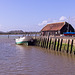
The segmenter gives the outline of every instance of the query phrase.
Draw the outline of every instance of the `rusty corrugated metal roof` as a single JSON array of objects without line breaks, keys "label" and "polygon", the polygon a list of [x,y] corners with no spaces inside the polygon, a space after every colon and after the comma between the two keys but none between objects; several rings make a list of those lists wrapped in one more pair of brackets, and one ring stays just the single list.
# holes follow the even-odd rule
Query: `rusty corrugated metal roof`
[{"label": "rusty corrugated metal roof", "polygon": [[54,23],[48,24],[40,31],[56,31],[61,29],[65,24],[65,22],[57,22],[59,23]]}]

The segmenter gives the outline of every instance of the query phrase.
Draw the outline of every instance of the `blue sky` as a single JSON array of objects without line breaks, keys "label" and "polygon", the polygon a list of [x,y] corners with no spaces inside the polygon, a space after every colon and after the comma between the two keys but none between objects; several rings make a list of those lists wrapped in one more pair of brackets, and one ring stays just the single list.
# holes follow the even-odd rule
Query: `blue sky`
[{"label": "blue sky", "polygon": [[75,0],[0,0],[0,31],[7,31],[16,30],[31,31],[40,31],[46,24],[55,22],[66,21],[70,23],[75,29]]}]

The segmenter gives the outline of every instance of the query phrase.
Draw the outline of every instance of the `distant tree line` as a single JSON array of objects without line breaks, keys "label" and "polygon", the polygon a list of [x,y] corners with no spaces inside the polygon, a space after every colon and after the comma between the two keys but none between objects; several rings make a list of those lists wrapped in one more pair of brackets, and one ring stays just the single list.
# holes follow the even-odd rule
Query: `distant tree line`
[{"label": "distant tree line", "polygon": [[41,32],[25,32],[21,30],[17,30],[13,31],[5,32],[0,31],[1,36],[2,35],[7,34],[5,35],[10,34],[39,34]]}]

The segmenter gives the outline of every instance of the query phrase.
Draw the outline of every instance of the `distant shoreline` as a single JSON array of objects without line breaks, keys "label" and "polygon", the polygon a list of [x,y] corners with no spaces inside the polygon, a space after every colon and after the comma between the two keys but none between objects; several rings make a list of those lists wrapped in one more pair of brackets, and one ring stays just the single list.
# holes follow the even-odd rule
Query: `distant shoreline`
[{"label": "distant shoreline", "polygon": [[31,34],[39,34],[41,32],[25,32],[23,33],[0,33],[0,35],[20,35]]}]

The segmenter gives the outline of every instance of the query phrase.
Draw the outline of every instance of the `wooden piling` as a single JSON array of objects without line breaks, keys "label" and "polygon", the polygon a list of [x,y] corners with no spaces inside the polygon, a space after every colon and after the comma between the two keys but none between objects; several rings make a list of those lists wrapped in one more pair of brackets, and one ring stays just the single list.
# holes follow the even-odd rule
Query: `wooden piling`
[{"label": "wooden piling", "polygon": [[53,50],[54,44],[54,37],[52,40],[51,50]]},{"label": "wooden piling", "polygon": [[[67,53],[71,53],[69,54],[74,53],[75,55],[75,49],[74,51],[75,47],[74,48],[75,44],[74,42],[75,40],[73,39],[69,39],[63,38],[65,39],[54,37],[40,37],[40,39],[37,39],[37,44],[36,45],[41,47],[44,48],[51,50],[55,50],[59,51],[57,50],[62,51],[62,50],[66,52]],[[37,38],[37,37],[36,36],[36,38]]]},{"label": "wooden piling", "polygon": [[58,39],[57,48],[57,52],[59,48],[59,45],[60,39]]},{"label": "wooden piling", "polygon": [[61,39],[61,41],[59,51],[61,51],[63,39]]},{"label": "wooden piling", "polygon": [[68,40],[67,51],[66,51],[68,54],[69,50],[69,44],[70,40]]},{"label": "wooden piling", "polygon": [[56,47],[56,43],[57,39],[55,39],[54,47],[54,51]]},{"label": "wooden piling", "polygon": [[46,44],[45,48],[47,49],[47,37],[46,40]]},{"label": "wooden piling", "polygon": [[51,46],[52,38],[50,38],[49,45],[49,49],[51,49]]},{"label": "wooden piling", "polygon": [[40,40],[40,48],[41,46],[42,43],[41,42],[41,37]]},{"label": "wooden piling", "polygon": [[64,45],[63,52],[67,50],[66,48],[67,44],[67,39],[64,39],[65,43],[64,41]]},{"label": "wooden piling", "polygon": [[72,52],[73,44],[73,40],[72,38],[71,46],[70,55]]},{"label": "wooden piling", "polygon": [[45,47],[45,37],[44,39],[44,49]]},{"label": "wooden piling", "polygon": [[44,44],[44,48],[46,48],[46,39],[45,37]]},{"label": "wooden piling", "polygon": [[42,48],[44,48],[44,40],[43,38],[42,44]]},{"label": "wooden piling", "polygon": [[49,37],[48,37],[47,41],[46,50],[48,47]]},{"label": "wooden piling", "polygon": [[41,46],[43,49],[43,38],[41,42]]},{"label": "wooden piling", "polygon": [[49,49],[53,50],[53,37],[51,43],[51,48]]},{"label": "wooden piling", "polygon": [[52,51],[53,47],[53,37],[51,40],[51,44],[50,48]]}]

